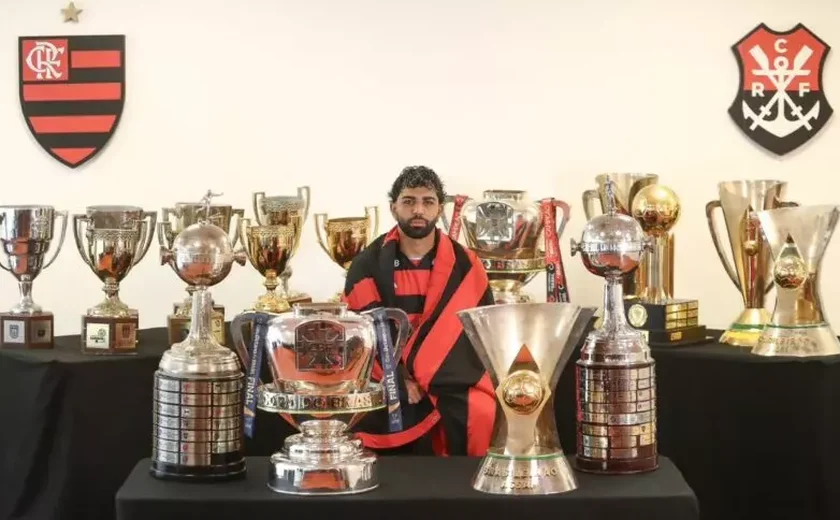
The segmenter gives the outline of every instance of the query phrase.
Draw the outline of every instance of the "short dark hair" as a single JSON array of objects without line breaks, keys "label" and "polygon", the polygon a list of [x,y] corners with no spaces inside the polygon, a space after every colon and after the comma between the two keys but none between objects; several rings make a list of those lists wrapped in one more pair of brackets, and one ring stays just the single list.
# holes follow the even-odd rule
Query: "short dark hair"
[{"label": "short dark hair", "polygon": [[390,202],[395,203],[403,189],[423,187],[435,191],[439,203],[443,204],[445,200],[445,193],[443,184],[441,180],[434,170],[425,166],[420,165],[416,166],[408,166],[403,169],[393,184],[389,194]]}]

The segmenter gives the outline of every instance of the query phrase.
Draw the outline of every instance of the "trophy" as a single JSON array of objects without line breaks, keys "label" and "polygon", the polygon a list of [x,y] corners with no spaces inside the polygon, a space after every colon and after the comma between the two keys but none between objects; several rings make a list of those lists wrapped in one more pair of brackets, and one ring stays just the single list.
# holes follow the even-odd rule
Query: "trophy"
[{"label": "trophy", "polygon": [[284,292],[278,293],[276,289],[280,284],[280,276],[285,270],[295,248],[295,240],[298,235],[292,225],[264,225],[252,226],[249,219],[242,219],[239,224],[239,233],[244,251],[251,264],[264,278],[263,284],[266,289],[265,293],[258,298],[252,309],[265,312],[280,313],[290,309],[290,305]]},{"label": "trophy", "polygon": [[[539,247],[540,238],[544,238],[544,220],[539,204],[531,200],[525,191],[515,190],[485,190],[481,200],[470,199],[463,205],[461,220],[467,245],[481,260],[488,275],[490,287],[496,304],[531,302],[530,297],[520,291],[538,274],[546,270],[546,255]],[[568,217],[568,205],[561,201],[552,201],[557,205],[565,206],[564,217],[559,221],[557,236],[561,234]]]},{"label": "trophy", "polygon": [[577,469],[585,472],[609,474],[623,474],[650,471],[657,468],[655,364],[643,333],[629,326],[624,315],[622,278],[638,268],[644,252],[651,249],[650,239],[646,237],[640,225],[629,215],[619,214],[613,202],[613,182],[607,181],[607,212],[588,221],[584,227],[580,243],[571,242],[572,255],[579,251],[586,269],[591,273],[606,278],[602,327],[589,333],[582,348],[576,368],[577,416]]},{"label": "trophy", "polygon": [[[17,206],[0,206],[0,241],[4,255],[8,261],[8,266],[0,260],[0,267],[9,272],[18,280],[20,300],[10,311],[0,313],[0,348],[52,348],[54,344],[54,317],[51,311],[46,311],[32,299],[32,283],[41,271],[51,265],[60,251],[65,237],[67,221],[67,211],[57,211],[51,206],[34,205],[30,206],[15,205]],[[53,242],[56,220],[59,216],[62,220],[61,230],[51,258],[44,260]]]},{"label": "trophy", "polygon": [[[301,432],[286,438],[282,449],[270,457],[268,487],[276,492],[299,495],[334,495],[360,493],[377,488],[379,480],[375,454],[363,447],[360,439],[347,432],[368,412],[388,408],[389,424],[401,429],[401,414],[396,377],[396,366],[410,331],[408,317],[402,310],[377,308],[359,314],[349,311],[344,303],[295,303],[292,311],[278,315],[249,311],[234,317],[231,327],[234,343],[248,374],[248,385],[245,391],[245,419],[246,435],[253,432],[255,409],[278,413]],[[261,384],[259,377],[263,348],[273,375],[273,383]],[[383,384],[372,382],[370,378],[377,355],[384,370]],[[254,331],[251,349],[247,349],[242,329],[247,325]],[[397,323],[397,340],[392,345],[390,321]]]},{"label": "trophy", "polygon": [[[234,208],[230,205],[220,204],[208,204],[201,202],[180,202],[171,207],[162,207],[162,218],[158,226],[158,239],[160,247],[171,248],[175,237],[183,230],[205,218],[211,223],[226,231],[232,238],[232,244],[235,248],[239,239],[238,230],[238,224],[244,216],[244,210]],[[167,326],[170,345],[183,340],[189,332],[194,287],[189,284],[186,288],[187,295],[183,301],[173,305],[173,313],[167,316]],[[213,331],[218,342],[222,345],[226,345],[225,308],[221,305],[213,304],[214,311],[211,320]],[[238,218],[237,223],[233,222],[234,216]]]},{"label": "trophy", "polygon": [[[170,264],[181,279],[193,288],[190,327],[187,337],[164,352],[154,377],[153,406],[153,441],[151,474],[158,478],[170,480],[205,481],[226,480],[243,476],[246,472],[242,438],[243,374],[236,354],[219,343],[212,329],[213,302],[208,288],[222,282],[231,271],[233,262],[245,265],[244,253],[233,251],[233,246],[226,231],[205,218],[182,230],[174,239],[171,248],[161,247],[161,262]],[[207,214],[211,212],[209,201],[213,195],[209,190],[205,199]]]},{"label": "trophy", "polygon": [[[787,182],[773,180],[722,182],[718,184],[719,199],[708,202],[706,206],[706,217],[715,248],[726,272],[741,294],[744,309],[720,338],[721,343],[742,347],[754,347],[762,330],[771,318],[765,307],[765,296],[773,286],[771,269],[773,265],[770,248],[762,238],[758,221],[752,216],[752,212],[790,206],[796,203],[784,202]],[[716,230],[713,215],[716,208],[721,209],[734,263],[730,262],[724,252],[724,248]]]},{"label": "trophy", "polygon": [[[308,215],[310,204],[310,187],[302,186],[297,188],[298,196],[272,196],[266,197],[264,192],[255,192],[252,197],[254,213],[257,224],[261,226],[290,226],[294,234],[293,246],[289,254],[289,260],[295,254],[299,246],[304,225]],[[290,303],[303,302],[312,302],[311,297],[306,294],[289,290],[289,279],[292,274],[291,266],[287,264],[280,276],[279,296]]]},{"label": "trophy", "polygon": [[102,289],[106,296],[100,303],[88,309],[82,319],[81,348],[84,353],[97,354],[132,354],[136,352],[139,318],[137,310],[129,308],[119,297],[119,285],[133,267],[142,260],[147,252],[153,238],[157,215],[135,206],[88,206],[84,214],[73,214],[73,229],[76,246],[83,261],[104,284]]},{"label": "trophy", "polygon": [[[654,174],[634,173],[609,173],[597,175],[595,179],[599,188],[584,191],[582,199],[586,219],[591,220],[596,214],[595,203],[600,201],[601,213],[606,213],[608,205],[606,186],[610,180],[613,185],[613,203],[617,212],[621,214],[630,215],[634,199],[640,190],[658,182],[658,175]],[[632,299],[642,292],[647,284],[647,257],[643,257],[641,266],[630,275],[626,276],[623,281],[623,293],[625,298]],[[665,278],[665,287],[668,292],[673,293],[672,273],[666,271]],[[666,246],[666,257],[668,256],[672,247],[673,236],[671,235]],[[671,267],[667,263],[666,269]]]},{"label": "trophy", "polygon": [[560,444],[556,424],[553,393],[561,374],[594,314],[595,308],[584,308],[568,303],[527,303],[487,306],[464,310],[457,313],[466,334],[488,372],[496,390],[497,406],[504,413],[496,415],[491,444],[473,479],[473,488],[484,493],[512,495],[542,495],[566,492],[577,488],[576,480]]},{"label": "trophy", "polygon": [[633,199],[631,213],[651,240],[653,247],[642,266],[647,270],[646,283],[638,294],[636,299],[624,300],[624,305],[630,325],[644,332],[649,345],[671,346],[688,344],[706,340],[706,327],[698,324],[699,302],[695,299],[674,299],[665,281],[666,273],[673,273],[674,248],[668,249],[672,229],[679,219],[681,212],[680,198],[669,188],[660,184],[653,184],[641,189]]},{"label": "trophy", "polygon": [[[365,217],[346,217],[329,219],[326,213],[314,214],[316,235],[319,244],[326,254],[343,269],[345,277],[351,265],[353,258],[365,248],[379,234],[379,211],[377,206],[365,207]],[[343,292],[339,291],[330,301],[338,302]]]},{"label": "trophy", "polygon": [[769,321],[760,334],[752,353],[765,356],[793,356],[800,357],[823,356],[840,354],[840,342],[827,321],[823,310],[819,284],[821,263],[838,221],[840,207],[832,205],[790,207],[758,211],[755,215],[774,258],[773,277],[776,287],[776,300],[774,309]]}]

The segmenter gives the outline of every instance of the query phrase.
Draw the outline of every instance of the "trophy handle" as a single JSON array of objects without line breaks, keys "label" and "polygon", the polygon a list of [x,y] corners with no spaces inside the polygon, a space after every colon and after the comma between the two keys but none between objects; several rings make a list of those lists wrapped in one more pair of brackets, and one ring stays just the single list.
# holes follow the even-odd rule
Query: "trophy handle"
[{"label": "trophy handle", "polygon": [[265,198],[265,192],[255,192],[252,196],[252,200],[255,219],[258,225],[263,225],[263,219],[261,215],[260,209],[260,205],[261,201]]},{"label": "trophy handle", "polygon": [[50,266],[54,262],[62,248],[66,233],[68,220],[68,211],[56,211],[54,215],[54,222],[53,226],[55,227],[55,221],[60,218],[62,219],[62,224],[57,245],[51,258],[43,265],[42,270],[44,270]]},{"label": "trophy handle", "polygon": [[[8,272],[11,272],[11,265],[7,267],[0,259],[0,268]],[[4,215],[0,214],[0,223],[1,225],[5,217]],[[5,257],[8,255],[0,255],[0,257]]]},{"label": "trophy handle", "polygon": [[250,226],[250,218],[239,218],[237,225],[237,233],[241,247],[240,252],[241,250],[253,267],[259,271],[259,267],[252,258],[251,252],[249,248],[249,243],[247,239],[248,235],[247,231]]},{"label": "trophy handle", "polygon": [[136,253],[134,261],[132,265],[136,265],[144,258],[148,251],[154,236],[154,232],[157,222],[157,212],[145,211],[143,213],[143,220],[141,221],[140,238],[138,241],[138,249]]},{"label": "trophy handle", "polygon": [[708,226],[712,237],[713,243],[720,259],[724,266],[725,270],[738,290],[742,290],[738,281],[737,274],[733,266],[726,257],[721,246],[719,238],[714,225],[714,210],[717,208],[722,210],[722,208],[719,200],[714,200],[707,203],[706,208],[706,214]]},{"label": "trophy handle", "polygon": [[566,225],[570,219],[570,208],[569,204],[564,201],[554,199],[553,203],[555,210],[559,208],[562,212],[562,219],[559,219],[557,226],[557,235],[559,238],[562,234]]},{"label": "trophy handle", "polygon": [[396,308],[383,308],[384,312],[387,319],[396,322],[397,326],[397,337],[394,343],[394,355],[395,363],[399,364],[402,357],[403,350],[412,332],[410,322],[407,315],[402,309]]},{"label": "trophy handle", "polygon": [[[379,224],[379,206],[369,206],[365,208],[365,216],[369,221],[371,223],[370,228],[370,234],[366,245],[368,245],[378,236]],[[371,212],[373,214],[373,218],[371,222]]]},{"label": "trophy handle", "polygon": [[[330,259],[334,259],[328,248],[326,246],[324,242],[324,235],[327,235],[326,226],[328,219],[327,213],[316,213],[314,216],[314,222],[317,242]],[[323,233],[321,232],[323,227]]]},{"label": "trophy handle", "polygon": [[[253,323],[258,313],[253,311],[247,311],[234,317],[230,326],[234,349],[241,361],[245,374],[249,373],[250,359],[247,345],[242,331],[244,326],[248,323]],[[261,378],[259,378],[259,385],[263,384]]]},{"label": "trophy handle", "polygon": [[446,211],[446,204],[455,203],[455,196],[451,195],[446,195],[442,204],[441,210],[441,214],[442,218],[441,222],[445,232],[448,234],[450,230],[449,218]]},{"label": "trophy handle", "polygon": [[[245,218],[244,209],[232,209],[232,217],[230,227],[228,231],[229,235],[232,235],[231,242],[231,246],[235,247],[240,239],[239,228],[239,222]],[[236,217],[235,225],[233,221],[233,217]]]},{"label": "trophy handle", "polygon": [[308,217],[310,206],[310,197],[311,191],[309,186],[302,186],[297,188],[298,196],[302,198],[305,202],[304,209],[303,222],[305,222]]},{"label": "trophy handle", "polygon": [[586,219],[588,220],[592,219],[595,215],[595,202],[599,200],[600,198],[597,190],[594,190],[585,190],[582,195],[583,207]]},{"label": "trophy handle", "polygon": [[159,245],[162,247],[171,248],[175,238],[170,217],[170,215],[177,215],[177,211],[173,208],[164,207],[162,210],[162,218],[157,228]]},{"label": "trophy handle", "polygon": [[86,265],[96,274],[94,258],[89,254],[89,250],[85,242],[84,237],[86,233],[86,229],[82,229],[88,227],[90,220],[86,215],[80,214],[73,215],[74,226],[73,227],[75,243],[76,243],[78,251]]}]

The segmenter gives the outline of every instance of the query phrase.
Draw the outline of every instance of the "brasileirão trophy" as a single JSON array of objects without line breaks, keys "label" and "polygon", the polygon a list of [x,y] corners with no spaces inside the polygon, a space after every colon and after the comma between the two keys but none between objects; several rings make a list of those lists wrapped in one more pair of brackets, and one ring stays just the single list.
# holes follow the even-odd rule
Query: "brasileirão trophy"
[{"label": "brasileir\u00e3o trophy", "polygon": [[840,207],[832,205],[790,207],[759,211],[755,213],[774,258],[773,277],[776,287],[776,302],[771,318],[762,331],[751,353],[766,356],[795,356],[800,357],[833,355],[840,354],[840,342],[825,316],[820,289],[820,274],[822,261],[840,217]]},{"label": "brasileir\u00e3o trophy", "polygon": [[[760,225],[753,212],[798,205],[784,200],[788,183],[776,180],[738,180],[718,183],[719,199],[708,202],[706,206],[706,217],[715,248],[726,272],[741,294],[744,308],[720,338],[721,343],[742,347],[754,347],[764,327],[770,321],[770,315],[765,308],[765,297],[773,286],[773,259],[770,248],[761,233]],[[733,261],[729,261],[725,253],[725,248],[715,228],[714,209],[721,209]]]},{"label": "brasileir\u00e3o trophy", "polygon": [[[280,414],[301,432],[285,439],[283,448],[271,456],[268,485],[275,492],[300,495],[333,495],[358,493],[372,490],[379,485],[376,455],[363,447],[361,440],[346,432],[369,412],[387,408],[389,424],[400,430],[402,418],[395,374],[397,363],[410,331],[408,317],[403,310],[378,308],[359,314],[349,311],[344,303],[296,303],[291,311],[279,315],[249,311],[235,317],[230,327],[234,342],[248,374],[245,404],[246,435],[253,433],[256,409]],[[267,358],[274,379],[273,383],[262,385],[259,376],[264,354]],[[377,356],[384,371],[383,384],[372,382],[370,378]],[[248,349],[243,330],[248,325],[253,332],[253,341]],[[397,323],[397,338],[394,345],[391,340],[389,321]]]},{"label": "brasileir\u00e3o trophy", "polygon": [[[157,230],[160,247],[171,248],[175,238],[180,232],[201,220],[205,219],[224,230],[232,239],[232,244],[235,248],[239,239],[239,224],[244,217],[244,209],[234,208],[230,205],[216,203],[207,205],[203,202],[180,202],[171,207],[162,207],[162,217]],[[192,312],[191,308],[193,297],[194,287],[189,284],[186,288],[187,295],[183,301],[173,305],[173,313],[167,316],[167,326],[170,344],[183,340],[189,332]],[[211,321],[213,332],[220,344],[226,345],[225,310],[224,306],[213,303],[214,312]]]},{"label": "brasileir\u00e3o trophy", "polygon": [[102,289],[106,296],[100,303],[88,309],[83,317],[80,338],[82,351],[91,354],[135,354],[138,340],[139,312],[131,308],[119,298],[119,284],[135,266],[145,257],[152,240],[157,219],[157,214],[135,206],[88,206],[84,214],[74,214],[73,219],[74,240],[81,258],[104,285]]},{"label": "brasileir\u00e3o trophy", "polygon": [[575,490],[578,484],[560,444],[555,418],[554,391],[561,374],[595,312],[595,308],[584,308],[568,303],[523,303],[480,307],[457,312],[466,334],[488,372],[496,390],[498,407],[502,413],[497,413],[490,447],[473,479],[473,489],[488,493],[514,495],[543,495]]},{"label": "brasileir\u00e3o trophy", "polygon": [[[316,235],[319,244],[326,254],[344,270],[345,277],[355,256],[367,247],[371,241],[375,239],[379,232],[379,211],[378,206],[365,207],[365,217],[343,217],[329,219],[327,213],[318,213],[314,215]],[[338,302],[343,291],[339,291],[330,301]]]},{"label": "brasileir\u00e3o trophy", "polygon": [[577,364],[577,442],[576,465],[580,471],[621,475],[657,469],[655,364],[643,333],[629,326],[624,315],[622,279],[639,266],[643,253],[651,249],[650,240],[632,217],[618,213],[612,201],[613,183],[609,180],[606,187],[608,205],[607,212],[588,221],[584,228],[580,243],[571,242],[572,254],[580,253],[585,267],[590,273],[606,278],[602,326],[587,336]]},{"label": "brasileir\u00e3o trophy", "polygon": [[[53,263],[61,249],[65,237],[67,224],[67,211],[55,211],[52,206],[40,205],[16,205],[12,206],[0,206],[0,244],[2,248],[0,259],[0,268],[10,272],[19,281],[20,301],[8,311],[0,313],[0,348],[52,348],[54,344],[54,317],[52,312],[43,310],[32,298],[32,283],[39,274]],[[53,240],[57,218],[63,219],[57,240]],[[51,258],[45,259],[51,247],[55,248]],[[3,256],[9,261],[7,266],[2,260]]]},{"label": "brasileir\u00e3o trophy", "polygon": [[[245,377],[235,353],[218,342],[210,326],[213,306],[209,288],[223,281],[230,272],[234,262],[244,265],[244,254],[233,250],[232,242],[225,231],[205,218],[187,227],[176,236],[171,248],[161,247],[161,262],[170,264],[181,279],[194,288],[189,335],[182,341],[174,344],[163,355],[154,377],[152,475],[164,479],[199,481],[224,480],[243,476],[246,471],[242,438],[243,381]],[[213,194],[209,192],[205,198],[206,214],[210,213],[210,200]]]},{"label": "brasileir\u00e3o trophy", "polygon": [[646,334],[648,344],[666,346],[690,344],[712,340],[706,337],[706,327],[699,324],[699,301],[691,299],[675,299],[665,280],[667,273],[673,273],[674,248],[667,249],[669,244],[673,245],[671,230],[680,219],[681,209],[679,198],[670,188],[660,184],[652,184],[641,189],[633,199],[631,213],[651,240],[652,250],[642,265],[647,271],[646,282],[634,299],[624,299],[624,305],[629,323]]}]

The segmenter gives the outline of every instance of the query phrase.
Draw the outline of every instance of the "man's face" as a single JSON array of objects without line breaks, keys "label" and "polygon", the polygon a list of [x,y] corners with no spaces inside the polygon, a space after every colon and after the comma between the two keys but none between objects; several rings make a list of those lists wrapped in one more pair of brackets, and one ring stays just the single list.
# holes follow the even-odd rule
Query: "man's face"
[{"label": "man's face", "polygon": [[423,187],[403,189],[395,203],[391,204],[392,215],[397,222],[403,233],[410,238],[417,239],[424,238],[434,231],[438,219],[443,209],[434,190]]}]

